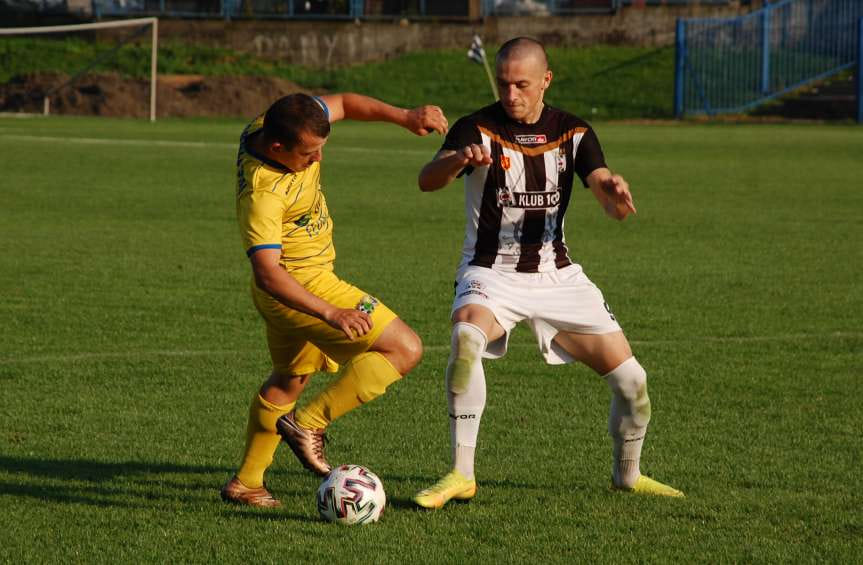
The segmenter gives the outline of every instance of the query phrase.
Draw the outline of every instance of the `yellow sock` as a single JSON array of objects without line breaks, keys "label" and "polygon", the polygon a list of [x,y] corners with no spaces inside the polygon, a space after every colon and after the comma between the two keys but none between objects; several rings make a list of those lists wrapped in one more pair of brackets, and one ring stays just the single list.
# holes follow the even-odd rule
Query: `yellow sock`
[{"label": "yellow sock", "polygon": [[345,365],[342,375],[307,405],[296,412],[296,421],[299,426],[309,429],[325,429],[331,422],[354,408],[383,394],[388,386],[402,377],[385,356],[377,352],[367,352],[353,358]]},{"label": "yellow sock", "polygon": [[248,488],[257,488],[262,486],[265,471],[272,463],[274,454],[281,439],[276,430],[276,421],[283,415],[291,411],[296,403],[291,403],[285,406],[277,406],[267,401],[258,394],[253,399],[250,409],[246,435],[246,445],[242,463],[237,475],[238,479]]}]

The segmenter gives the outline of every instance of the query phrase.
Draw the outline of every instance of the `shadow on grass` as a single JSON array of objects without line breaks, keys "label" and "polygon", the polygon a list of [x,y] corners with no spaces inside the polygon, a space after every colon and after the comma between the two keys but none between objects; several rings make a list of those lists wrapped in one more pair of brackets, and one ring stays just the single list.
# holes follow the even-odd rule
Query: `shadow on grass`
[{"label": "shadow on grass", "polygon": [[[419,513],[437,512],[439,510],[428,509],[420,507],[409,498],[399,497],[392,497],[387,500],[388,506],[402,511],[413,511]],[[469,500],[452,500],[444,506],[441,510],[464,506],[472,502]]]},{"label": "shadow on grass", "polygon": [[[158,462],[135,461],[109,462],[81,459],[38,459],[0,455],[0,480],[0,494],[20,498],[27,498],[64,504],[134,509],[174,508],[193,504],[199,508],[203,505],[221,508],[231,516],[264,521],[289,520],[314,522],[306,515],[223,504],[218,495],[222,482],[233,474],[234,468],[212,465],[194,465]],[[302,472],[286,473],[280,475],[300,475]],[[170,476],[183,475],[179,480]]]},{"label": "shadow on grass", "polygon": [[18,458],[0,455],[0,471],[61,480],[75,480],[93,482],[110,481],[135,475],[157,475],[174,473],[195,474],[229,474],[234,470],[227,467],[201,465],[187,465],[171,463],[159,463],[140,461],[108,462],[82,459],[52,459]]}]

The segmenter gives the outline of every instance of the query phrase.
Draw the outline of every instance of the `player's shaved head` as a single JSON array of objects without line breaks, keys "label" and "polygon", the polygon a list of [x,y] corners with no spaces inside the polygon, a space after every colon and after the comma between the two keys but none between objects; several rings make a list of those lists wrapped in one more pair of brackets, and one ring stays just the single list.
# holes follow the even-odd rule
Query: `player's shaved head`
[{"label": "player's shaved head", "polygon": [[538,41],[532,38],[526,37],[516,37],[505,42],[497,53],[496,58],[496,64],[499,65],[512,60],[530,58],[534,58],[539,65],[542,71],[548,70],[548,58],[544,46]]},{"label": "player's shaved head", "polygon": [[319,138],[327,138],[330,132],[330,124],[326,114],[319,103],[312,97],[306,94],[296,93],[283,97],[272,104],[265,114],[263,125],[263,130],[268,139],[279,142],[287,149],[291,149],[298,144],[301,132],[308,132]]}]

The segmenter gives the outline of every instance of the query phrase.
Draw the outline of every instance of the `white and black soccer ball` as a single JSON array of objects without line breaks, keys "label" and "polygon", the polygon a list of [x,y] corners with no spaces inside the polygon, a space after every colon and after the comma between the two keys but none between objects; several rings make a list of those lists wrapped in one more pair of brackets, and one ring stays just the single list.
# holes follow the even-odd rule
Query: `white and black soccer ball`
[{"label": "white and black soccer ball", "polygon": [[364,524],[378,521],[383,512],[386,502],[386,497],[382,482],[374,473],[361,465],[343,465],[331,470],[318,489],[316,497],[318,510],[323,519],[347,525],[356,524]]}]

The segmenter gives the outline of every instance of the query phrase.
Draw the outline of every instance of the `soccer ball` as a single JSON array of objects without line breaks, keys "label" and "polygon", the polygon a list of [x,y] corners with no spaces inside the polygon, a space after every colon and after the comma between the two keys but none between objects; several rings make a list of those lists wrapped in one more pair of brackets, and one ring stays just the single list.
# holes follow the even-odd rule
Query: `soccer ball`
[{"label": "soccer ball", "polygon": [[318,488],[316,497],[318,510],[323,519],[347,525],[377,522],[383,512],[386,502],[386,497],[381,480],[365,467],[357,465],[343,465],[332,470]]}]

